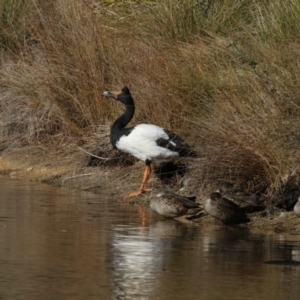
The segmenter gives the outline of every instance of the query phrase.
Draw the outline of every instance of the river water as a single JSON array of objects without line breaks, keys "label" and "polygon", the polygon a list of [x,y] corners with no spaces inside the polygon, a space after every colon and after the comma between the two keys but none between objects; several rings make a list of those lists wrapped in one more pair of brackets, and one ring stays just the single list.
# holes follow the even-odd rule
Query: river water
[{"label": "river water", "polygon": [[[246,229],[222,226],[211,229],[197,225],[186,224],[175,220],[166,220],[147,209],[146,222],[139,207],[120,202],[111,197],[63,189],[34,182],[0,178],[0,299],[26,300],[89,299],[216,299],[268,299],[277,300],[300,299],[300,255],[300,236],[289,234],[275,234],[254,233]],[[266,261],[281,261],[267,265]]]}]

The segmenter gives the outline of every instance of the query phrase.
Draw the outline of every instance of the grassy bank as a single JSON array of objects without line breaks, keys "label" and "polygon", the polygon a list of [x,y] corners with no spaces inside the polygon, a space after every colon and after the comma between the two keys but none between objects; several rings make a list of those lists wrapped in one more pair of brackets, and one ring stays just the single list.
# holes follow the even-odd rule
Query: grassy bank
[{"label": "grassy bank", "polygon": [[122,111],[122,107],[102,97],[103,90],[120,88],[125,85],[129,86],[136,101],[137,111],[132,123],[147,122],[161,125],[181,135],[207,158],[195,174],[203,184],[225,180],[233,181],[254,191],[263,191],[269,195],[275,195],[285,182],[299,171],[300,117],[300,38],[300,2],[295,0],[287,0],[284,5],[270,0],[172,1],[139,1],[53,0],[47,2],[36,0],[0,0],[1,39],[0,56],[0,111],[1,123],[0,132],[2,152],[28,145],[54,145],[62,147],[71,142],[84,147],[87,140],[90,148],[96,147],[99,141],[96,137],[101,126],[110,124]]}]

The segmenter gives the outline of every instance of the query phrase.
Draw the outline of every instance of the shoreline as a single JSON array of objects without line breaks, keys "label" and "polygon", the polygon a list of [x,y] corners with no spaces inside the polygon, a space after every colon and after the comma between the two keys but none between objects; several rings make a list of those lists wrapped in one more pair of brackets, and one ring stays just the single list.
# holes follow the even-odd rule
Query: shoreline
[{"label": "shoreline", "polygon": [[[122,196],[132,189],[137,187],[140,183],[140,177],[143,167],[143,163],[138,162],[130,166],[93,167],[81,166],[82,154],[79,150],[63,155],[63,151],[58,151],[45,155],[46,149],[40,149],[29,152],[29,148],[16,150],[5,154],[0,157],[0,174],[7,177],[36,181],[72,189],[77,189],[94,193],[99,194],[104,191],[108,193],[118,201],[122,201]],[[287,233],[300,235],[300,219],[292,212],[278,210],[272,217],[261,216],[261,213],[253,213],[249,215],[251,220],[249,223],[238,226],[244,229],[264,232]],[[205,216],[190,222],[183,217],[178,218],[179,220],[204,227],[213,226],[217,228],[221,226],[227,226],[209,216]],[[140,196],[129,202],[130,205],[139,205],[148,206],[151,193],[147,193]],[[149,181],[154,193],[161,187],[161,183],[155,174]],[[201,198],[208,196],[198,192],[196,201],[201,203]],[[180,188],[178,184],[163,187],[175,190]]]}]

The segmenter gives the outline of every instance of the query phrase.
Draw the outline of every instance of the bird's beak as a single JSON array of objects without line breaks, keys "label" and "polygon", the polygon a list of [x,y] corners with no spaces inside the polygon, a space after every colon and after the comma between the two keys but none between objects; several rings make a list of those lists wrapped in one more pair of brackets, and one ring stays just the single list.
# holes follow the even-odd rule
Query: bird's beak
[{"label": "bird's beak", "polygon": [[110,97],[117,100],[117,95],[120,93],[116,92],[108,91],[104,91],[103,95],[107,97]]}]

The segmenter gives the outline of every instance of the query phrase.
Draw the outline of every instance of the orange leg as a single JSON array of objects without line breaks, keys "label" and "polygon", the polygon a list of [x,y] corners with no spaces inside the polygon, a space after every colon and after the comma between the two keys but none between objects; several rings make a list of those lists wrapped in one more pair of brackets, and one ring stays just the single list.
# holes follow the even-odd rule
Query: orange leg
[{"label": "orange leg", "polygon": [[141,221],[141,226],[143,227],[147,227],[148,225],[148,220],[147,213],[145,209],[145,208],[140,206],[139,209],[139,213]]},{"label": "orange leg", "polygon": [[150,192],[151,190],[151,189],[146,188],[148,182],[152,171],[150,165],[146,165],[146,169],[145,169],[141,186],[139,190],[132,192],[128,194],[124,197],[124,199],[128,199],[139,195],[146,192]]}]

